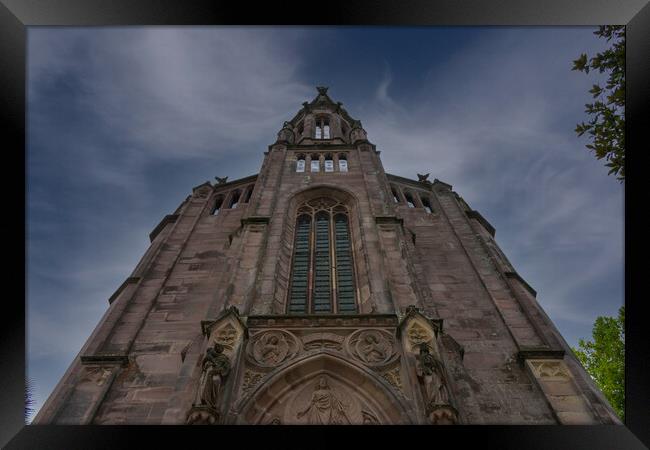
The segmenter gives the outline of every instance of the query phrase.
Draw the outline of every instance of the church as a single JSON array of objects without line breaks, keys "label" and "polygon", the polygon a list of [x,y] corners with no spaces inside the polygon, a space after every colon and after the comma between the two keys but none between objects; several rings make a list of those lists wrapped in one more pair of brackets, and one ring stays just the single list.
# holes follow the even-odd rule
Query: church
[{"label": "church", "polygon": [[416,180],[388,174],[363,125],[329,96],[327,87],[318,87],[316,97],[285,122],[264,155],[259,174],[232,181],[225,176],[196,186],[177,209],[164,217],[150,234],[151,244],[133,271],[108,300],[111,305],[34,420],[33,424],[341,425],[566,424],[621,424],[618,418],[537,301],[535,290],[519,275],[495,241],[495,228],[446,183],[419,173]]}]

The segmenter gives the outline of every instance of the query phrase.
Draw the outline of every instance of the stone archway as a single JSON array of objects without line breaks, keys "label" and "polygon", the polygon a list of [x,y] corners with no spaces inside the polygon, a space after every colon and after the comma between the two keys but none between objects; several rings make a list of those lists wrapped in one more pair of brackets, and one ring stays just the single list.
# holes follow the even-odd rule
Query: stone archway
[{"label": "stone archway", "polygon": [[413,419],[399,397],[374,373],[332,353],[320,352],[305,357],[280,370],[261,385],[242,406],[237,422],[241,424],[285,424],[289,425],[330,424],[405,424],[414,423]]}]

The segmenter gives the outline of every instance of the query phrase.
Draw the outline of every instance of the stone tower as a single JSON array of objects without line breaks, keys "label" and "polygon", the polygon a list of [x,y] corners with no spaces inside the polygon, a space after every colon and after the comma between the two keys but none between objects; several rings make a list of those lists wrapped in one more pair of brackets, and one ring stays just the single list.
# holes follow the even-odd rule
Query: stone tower
[{"label": "stone tower", "polygon": [[197,186],[176,211],[164,217],[150,235],[151,245],[133,272],[109,299],[110,307],[33,422],[64,424],[604,424],[620,422],[538,303],[533,289],[519,276],[494,240],[494,228],[445,183],[420,174],[417,181],[385,173],[378,152],[360,124],[320,86],[317,96],[281,127],[275,142],[266,150],[259,174],[237,180],[220,179]]}]

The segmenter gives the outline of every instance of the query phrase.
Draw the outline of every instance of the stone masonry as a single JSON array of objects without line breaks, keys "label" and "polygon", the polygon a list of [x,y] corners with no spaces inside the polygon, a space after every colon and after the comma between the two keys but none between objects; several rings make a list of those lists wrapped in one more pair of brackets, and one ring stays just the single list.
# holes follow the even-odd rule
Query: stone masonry
[{"label": "stone masonry", "polygon": [[[109,299],[110,307],[33,422],[37,424],[615,424],[621,423],[536,300],[536,292],[519,276],[494,239],[495,229],[447,184],[420,174],[417,181],[388,174],[361,124],[319,87],[317,96],[282,126],[275,143],[267,147],[259,174],[233,181],[221,178],[197,186],[175,212],[164,217],[150,235],[151,245],[133,272]],[[340,310],[334,299],[329,313],[317,313],[311,296],[297,299],[307,305],[302,313],[289,312],[289,298],[300,285],[297,251],[299,214],[326,206],[345,215],[346,227],[329,236],[349,236],[354,312]],[[332,299],[344,297],[343,265],[333,256],[328,265]],[[306,279],[311,290],[318,281],[314,262]]]}]

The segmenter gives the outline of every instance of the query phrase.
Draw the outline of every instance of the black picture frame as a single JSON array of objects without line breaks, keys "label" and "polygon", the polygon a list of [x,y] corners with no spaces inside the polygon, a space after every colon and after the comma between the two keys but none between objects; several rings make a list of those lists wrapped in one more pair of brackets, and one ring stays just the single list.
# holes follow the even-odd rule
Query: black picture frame
[{"label": "black picture frame", "polygon": [[[113,448],[132,447],[138,442],[176,444],[186,448],[198,440],[208,440],[225,446],[224,432],[252,446],[251,439],[259,440],[261,445],[277,442],[285,446],[296,445],[325,446],[340,445],[340,435],[363,434],[364,446],[379,443],[411,444],[416,439],[432,446],[453,445],[475,442],[487,448],[543,449],[558,448],[611,449],[644,448],[642,443],[650,446],[650,343],[643,331],[646,314],[641,276],[646,237],[639,229],[643,223],[643,207],[632,198],[645,191],[640,186],[643,150],[649,148],[642,124],[647,124],[650,95],[650,7],[645,0],[614,2],[606,0],[548,0],[543,2],[532,0],[455,0],[435,1],[425,0],[397,1],[385,0],[329,1],[326,8],[316,8],[303,2],[261,2],[254,6],[248,3],[199,0],[0,0],[0,111],[3,131],[5,170],[2,176],[5,218],[2,222],[6,246],[13,243],[4,279],[13,295],[5,293],[3,307],[0,427],[0,444],[9,448]],[[626,426],[471,426],[438,428],[422,427],[359,427],[335,430],[309,427],[294,428],[289,435],[280,427],[253,428],[256,433],[249,433],[240,427],[211,427],[65,426],[24,426],[25,342],[25,292],[15,280],[25,279],[25,249],[18,236],[25,236],[25,197],[17,194],[21,185],[25,190],[25,106],[26,42],[28,26],[193,25],[223,25],[227,24],[276,25],[446,25],[567,25],[627,24],[626,59],[626,126],[627,154],[625,207],[626,390]]]}]

